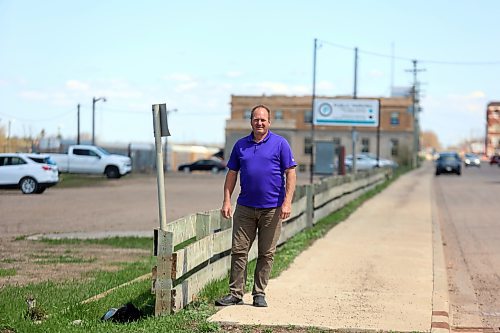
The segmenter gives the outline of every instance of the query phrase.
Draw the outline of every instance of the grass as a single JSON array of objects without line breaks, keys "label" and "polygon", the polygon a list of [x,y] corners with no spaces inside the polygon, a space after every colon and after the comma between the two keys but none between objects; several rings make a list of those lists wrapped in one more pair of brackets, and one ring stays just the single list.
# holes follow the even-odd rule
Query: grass
[{"label": "grass", "polygon": [[0,277],[15,276],[17,273],[18,272],[14,269],[0,269]]},{"label": "grass", "polygon": [[75,245],[103,245],[110,246],[118,248],[124,248],[145,249],[149,250],[152,249],[152,238],[140,237],[108,237],[110,238],[96,239],[42,239],[39,241],[52,245],[68,245],[66,244]]},{"label": "grass", "polygon": [[[305,332],[315,333],[330,331],[310,328],[245,326],[228,328],[206,320],[217,311],[213,305],[214,300],[227,293],[228,279],[213,282],[206,286],[196,301],[174,315],[154,317],[154,297],[150,291],[150,280],[134,283],[119,289],[100,300],[82,305],[82,301],[149,272],[154,262],[152,257],[147,256],[141,260],[131,263],[124,263],[119,271],[111,272],[91,272],[81,279],[68,281],[61,283],[44,282],[25,286],[7,286],[0,289],[0,332],[5,328],[9,328],[13,332],[83,332],[194,332]],[[404,171],[399,170],[392,179],[366,193],[343,208],[319,221],[315,226],[296,235],[280,247],[276,254],[271,277],[276,277],[289,267],[294,258],[337,224],[344,220],[365,201],[383,190]],[[144,313],[144,317],[137,322],[126,324],[118,324],[100,321],[101,316],[109,309],[120,306],[130,301]],[[151,248],[151,238],[126,237],[95,240],[43,240],[55,244],[81,243],[96,244],[103,244],[120,247],[133,248]],[[38,325],[23,317],[26,311],[25,297],[32,294],[38,303],[50,316]],[[251,289],[255,267],[255,260],[249,264],[247,290]]]},{"label": "grass", "polygon": [[56,186],[59,188],[82,187],[94,186],[105,185],[108,180],[104,175],[87,175],[77,174],[61,173],[59,176],[59,182]]},{"label": "grass", "polygon": [[97,260],[94,258],[87,258],[89,259],[80,258],[65,254],[66,255],[37,254],[29,256],[34,259],[36,264],[41,264],[45,265],[50,264],[63,264],[73,263],[78,264],[91,263]]}]

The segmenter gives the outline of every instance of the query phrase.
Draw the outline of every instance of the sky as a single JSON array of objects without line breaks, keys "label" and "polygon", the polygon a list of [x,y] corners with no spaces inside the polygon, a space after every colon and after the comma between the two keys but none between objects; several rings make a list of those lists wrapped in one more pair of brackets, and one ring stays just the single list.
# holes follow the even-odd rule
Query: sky
[{"label": "sky", "polygon": [[223,145],[226,120],[230,117],[230,95],[312,95],[314,39],[318,39],[316,54],[316,94],[325,96],[352,95],[354,88],[354,47],[359,49],[357,97],[389,97],[392,86],[409,86],[413,84],[412,59],[417,61],[421,95],[421,128],[435,132],[444,147],[455,144],[466,139],[484,137],[486,106],[490,101],[500,101],[500,27],[498,20],[500,1],[490,0],[422,0],[417,2],[402,0],[301,1],[297,0],[130,1],[74,0],[0,0],[0,127],[13,136],[37,136],[43,130],[49,135],[61,135],[65,138],[77,138],[77,105],[80,104],[80,132],[90,137],[92,131],[92,98],[106,97],[95,103],[95,135],[98,143],[154,143],[151,104],[166,103],[169,115],[170,142]]}]

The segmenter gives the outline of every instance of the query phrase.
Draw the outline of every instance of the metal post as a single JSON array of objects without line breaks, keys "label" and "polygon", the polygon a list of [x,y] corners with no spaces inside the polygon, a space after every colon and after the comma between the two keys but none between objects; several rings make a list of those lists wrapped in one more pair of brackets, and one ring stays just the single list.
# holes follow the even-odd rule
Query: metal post
[{"label": "metal post", "polygon": [[313,184],[314,162],[315,136],[315,131],[314,116],[315,112],[314,107],[315,107],[316,81],[316,64],[317,38],[314,39],[313,63],[313,79],[312,96],[311,109],[312,113],[311,126],[311,144],[310,167],[310,184]]},{"label": "metal post", "polygon": [[381,123],[381,119],[380,114],[381,116],[381,111],[380,100],[378,100],[378,117],[377,136],[377,166],[380,167],[380,137]]},{"label": "metal post", "polygon": [[[357,133],[355,125],[354,127],[353,125],[351,134],[352,140],[352,173],[355,174],[357,170],[356,165],[356,147]],[[354,80],[353,95],[353,99],[357,99],[357,80],[358,58],[358,49],[356,46],[355,50],[354,69]]]},{"label": "metal post", "polygon": [[156,154],[157,183],[158,193],[159,211],[160,225],[160,229],[164,231],[166,230],[166,216],[165,193],[164,175],[163,166],[163,155],[161,135],[160,114],[160,104],[154,104],[152,108],[153,113],[154,131]]},{"label": "metal post", "polygon": [[413,95],[412,105],[414,129],[414,135],[413,156],[413,167],[416,168],[418,167],[418,135],[417,112],[417,60],[413,60],[413,72],[414,76]]}]

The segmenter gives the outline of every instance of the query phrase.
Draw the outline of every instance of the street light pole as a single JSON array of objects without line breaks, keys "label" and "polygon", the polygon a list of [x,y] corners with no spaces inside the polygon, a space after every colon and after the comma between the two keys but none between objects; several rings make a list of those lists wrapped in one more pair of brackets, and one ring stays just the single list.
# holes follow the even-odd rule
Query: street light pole
[{"label": "street light pole", "polygon": [[101,100],[104,102],[106,102],[106,98],[105,97],[101,97],[97,98],[93,97],[92,110],[92,145],[95,145],[95,103],[100,100]]},{"label": "street light pole", "polygon": [[80,143],[80,104],[78,104],[77,107],[77,145],[81,144]]}]

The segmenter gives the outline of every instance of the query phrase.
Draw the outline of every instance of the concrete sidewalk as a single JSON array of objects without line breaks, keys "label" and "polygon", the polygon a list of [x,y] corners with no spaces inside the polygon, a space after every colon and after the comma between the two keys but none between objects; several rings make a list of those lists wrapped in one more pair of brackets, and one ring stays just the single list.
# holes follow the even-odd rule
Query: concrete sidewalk
[{"label": "concrete sidewalk", "polygon": [[[215,322],[249,325],[311,326],[325,328],[347,330],[400,331],[432,331],[437,331],[440,326],[446,329],[447,303],[446,278],[442,268],[442,249],[438,227],[433,229],[432,196],[432,170],[430,164],[401,177],[388,188],[364,204],[344,222],[340,224],[296,258],[289,269],[270,282],[266,291],[269,308],[256,308],[251,306],[252,300],[249,294],[244,296],[245,305],[223,308],[210,319]],[[439,299],[439,308],[433,307],[433,299]],[[437,319],[441,324],[430,324]],[[441,318],[432,315],[441,314]]]}]

